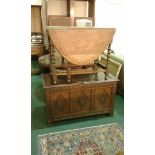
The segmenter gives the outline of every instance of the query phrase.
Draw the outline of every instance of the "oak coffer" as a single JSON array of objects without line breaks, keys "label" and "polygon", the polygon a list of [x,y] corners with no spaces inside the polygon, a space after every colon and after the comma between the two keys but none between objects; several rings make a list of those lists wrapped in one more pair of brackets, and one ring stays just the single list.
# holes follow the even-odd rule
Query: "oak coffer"
[{"label": "oak coffer", "polygon": [[42,75],[43,81],[43,86],[45,90],[46,97],[46,104],[48,115],[48,121],[49,125],[53,121],[61,120],[80,117],[95,115],[100,114],[108,114],[112,115],[113,114],[114,104],[114,100],[116,92],[116,88],[118,79],[115,78],[109,75],[107,80],[104,80],[104,74],[100,72],[98,74],[94,75],[77,75],[72,78],[72,82],[68,84],[65,79],[65,78],[62,77],[58,79],[58,84],[56,85],[53,84],[52,79],[50,74],[44,74]]}]

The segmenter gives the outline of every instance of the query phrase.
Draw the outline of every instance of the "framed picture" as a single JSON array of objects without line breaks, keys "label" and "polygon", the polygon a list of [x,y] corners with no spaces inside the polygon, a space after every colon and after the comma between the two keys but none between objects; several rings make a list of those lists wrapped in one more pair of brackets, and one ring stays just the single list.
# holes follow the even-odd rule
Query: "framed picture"
[{"label": "framed picture", "polygon": [[[121,70],[122,64],[118,62],[111,59],[110,58],[110,63],[108,67],[109,71],[110,74],[115,77],[118,78],[119,74]],[[106,56],[102,55],[100,58],[100,63],[104,65],[106,64],[106,58],[107,60]]]}]

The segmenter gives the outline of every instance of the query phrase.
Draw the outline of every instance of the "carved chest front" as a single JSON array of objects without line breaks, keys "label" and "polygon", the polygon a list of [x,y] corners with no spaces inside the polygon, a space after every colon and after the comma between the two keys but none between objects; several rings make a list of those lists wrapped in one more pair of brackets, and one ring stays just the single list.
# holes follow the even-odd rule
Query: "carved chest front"
[{"label": "carved chest front", "polygon": [[[61,120],[65,119],[81,117],[94,115],[101,114],[108,114],[112,115],[114,107],[114,98],[116,93],[117,79],[110,78],[106,81],[102,80],[94,75],[91,75],[91,78],[86,75],[85,77],[90,79],[80,79],[80,76],[76,77],[75,77],[75,82],[78,79],[75,83],[73,78],[73,83],[68,84],[64,84],[62,78],[60,81],[58,85],[53,85],[49,74],[44,74],[43,77],[43,83],[46,94],[46,103],[48,115],[48,122],[50,123],[53,121]],[[93,80],[92,76],[94,76],[95,80]]]}]

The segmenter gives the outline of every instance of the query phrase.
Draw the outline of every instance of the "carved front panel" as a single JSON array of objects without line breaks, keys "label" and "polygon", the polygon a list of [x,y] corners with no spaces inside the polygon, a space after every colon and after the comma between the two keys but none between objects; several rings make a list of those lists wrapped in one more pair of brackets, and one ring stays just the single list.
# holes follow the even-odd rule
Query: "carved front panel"
[{"label": "carved front panel", "polygon": [[84,90],[80,89],[82,90],[72,91],[71,94],[71,105],[72,115],[79,113],[79,114],[88,113],[90,111],[91,107],[91,89],[82,89]]},{"label": "carved front panel", "polygon": [[69,97],[69,92],[67,91],[58,91],[54,92],[51,92],[51,100],[52,112],[52,116],[55,117],[65,116],[69,115],[70,110]]},{"label": "carved front panel", "polygon": [[110,108],[111,102],[110,104],[111,100],[111,95],[112,87],[99,87],[95,89],[94,94],[94,107],[96,111],[101,111],[105,109],[106,108]]}]

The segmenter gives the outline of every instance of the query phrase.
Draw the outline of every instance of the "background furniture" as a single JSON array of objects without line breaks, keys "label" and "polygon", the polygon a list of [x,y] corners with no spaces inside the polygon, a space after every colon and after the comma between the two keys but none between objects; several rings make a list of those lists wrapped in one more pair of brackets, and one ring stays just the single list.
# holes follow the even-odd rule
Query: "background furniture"
[{"label": "background furniture", "polygon": [[54,121],[67,119],[81,117],[94,115],[101,114],[108,114],[112,115],[113,114],[114,104],[114,98],[115,98],[117,82],[118,80],[115,78],[108,77],[108,78],[105,82],[104,78],[104,74],[100,72],[96,75],[98,76],[92,75],[81,75],[75,76],[70,84],[66,84],[66,83],[65,79],[61,78],[58,79],[58,85],[54,85],[52,80],[50,74],[43,74],[43,88],[45,89],[46,95],[46,104],[48,115],[48,123],[51,124],[53,120]]},{"label": "background furniture", "polygon": [[41,5],[31,5],[31,32],[34,33],[42,33],[42,29],[41,14]]},{"label": "background furniture", "polygon": [[[108,67],[109,73],[115,77],[118,78],[121,70],[122,64],[114,60],[110,59],[109,58],[110,62],[110,63]],[[106,65],[106,63],[107,57],[103,55],[100,57],[100,63],[104,65]]]},{"label": "background furniture", "polygon": [[31,55],[37,55],[38,57],[44,54],[44,51],[43,36],[42,22],[41,17],[41,7],[43,6],[37,5],[32,5],[31,8]]},{"label": "background furniture", "polygon": [[[92,26],[95,26],[95,0],[69,0],[59,1],[59,3],[54,2],[54,0],[52,0],[47,1],[49,2],[43,1],[42,9],[43,15],[43,22],[42,20],[43,25],[44,41],[45,49],[48,50],[49,50],[50,47],[48,38],[48,34],[45,28],[45,26],[74,26],[76,22],[77,19],[90,19],[92,22]],[[83,4],[87,3],[88,4],[83,6],[85,6],[85,10],[87,11],[85,15],[80,15],[81,9],[79,4],[78,9],[76,5],[78,3],[76,2],[85,3]],[[59,11],[55,10],[59,8],[60,9]],[[60,5],[58,8],[58,4]],[[62,11],[65,10],[67,11]],[[54,11],[51,11],[52,10]]]},{"label": "background furniture", "polygon": [[[37,57],[38,58],[43,55],[44,55],[44,50],[43,33],[42,25],[41,14],[41,10],[42,6],[40,5],[32,5],[31,8],[31,59],[32,63],[31,64],[32,66],[34,62],[33,61],[37,61]],[[32,69],[31,74],[35,74],[39,73],[39,67],[34,69],[35,68],[31,67]],[[36,65],[36,62],[35,63]]]},{"label": "background furniture", "polygon": [[[51,26],[73,26],[75,25],[75,21],[78,19],[88,19],[92,20],[93,26],[95,25],[95,0],[65,0],[67,1],[66,5],[67,3],[66,9],[67,7],[67,14],[65,15],[59,15],[61,14],[54,15],[56,14],[52,15],[53,14],[48,15],[48,25]],[[88,4],[88,11],[85,17],[76,16],[76,14],[79,14],[76,11],[75,7],[75,3],[76,1],[87,2]],[[48,7],[48,4],[47,5]]]},{"label": "background furniture", "polygon": [[[115,61],[121,64],[122,64],[122,66],[118,77],[119,81],[117,87],[117,93],[121,95],[122,96],[124,96],[124,58],[115,54],[111,54],[110,57],[110,59]],[[104,55],[107,56],[106,52],[105,51]],[[101,60],[102,62],[102,59]]]}]

